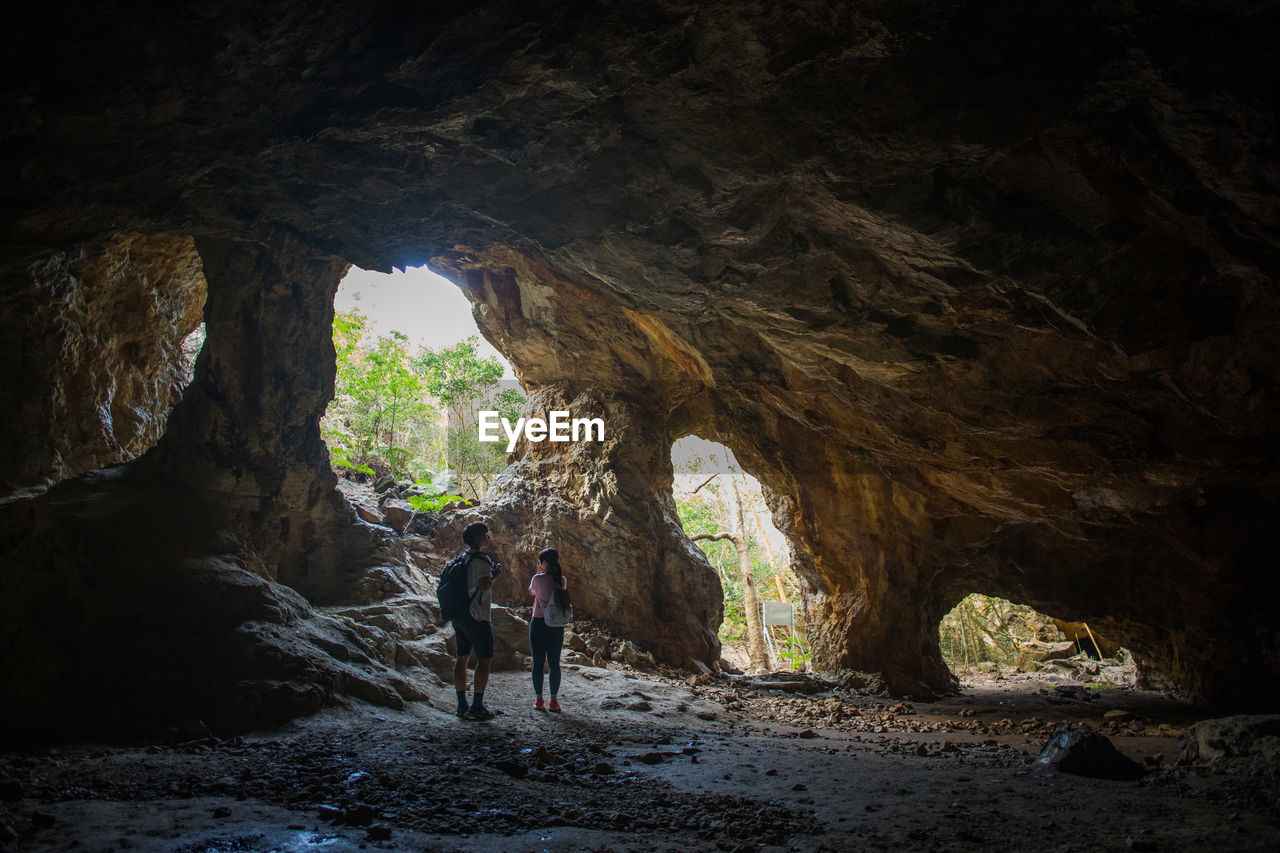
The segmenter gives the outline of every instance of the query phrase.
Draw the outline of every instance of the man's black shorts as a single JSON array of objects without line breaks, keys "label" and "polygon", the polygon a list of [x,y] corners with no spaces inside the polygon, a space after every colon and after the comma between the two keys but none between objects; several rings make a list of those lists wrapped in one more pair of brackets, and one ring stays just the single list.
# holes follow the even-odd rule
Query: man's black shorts
[{"label": "man's black shorts", "polygon": [[458,657],[465,657],[474,651],[478,659],[492,658],[494,653],[494,637],[491,622],[475,620],[468,612],[452,620],[456,638],[456,652]]}]

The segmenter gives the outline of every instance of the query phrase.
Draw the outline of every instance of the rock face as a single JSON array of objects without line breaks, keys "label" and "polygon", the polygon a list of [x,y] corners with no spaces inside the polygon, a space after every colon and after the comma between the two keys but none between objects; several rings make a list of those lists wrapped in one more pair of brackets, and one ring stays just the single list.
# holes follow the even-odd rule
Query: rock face
[{"label": "rock face", "polygon": [[[1280,16],[1264,5],[1210,0],[1122,5],[882,2],[547,4],[280,3],[269,21],[246,22],[242,6],[213,0],[195,18],[176,6],[138,22],[104,8],[25,29],[8,53],[0,274],[6,328],[71,328],[68,281],[77,251],[106,257],[137,234],[193,237],[208,284],[208,341],[162,442],[129,470],[188,492],[252,572],[322,605],[342,606],[403,587],[377,535],[338,498],[315,423],[332,390],[331,296],[346,262],[374,269],[431,262],[468,292],[485,334],[510,356],[537,410],[558,406],[607,420],[603,444],[524,444],[485,508],[524,573],[535,547],[552,543],[565,555],[582,609],[674,661],[713,660],[720,603],[712,574],[676,527],[669,496],[671,442],[690,432],[723,442],[766,485],[775,517],[798,557],[815,663],[881,673],[892,690],[924,694],[951,684],[936,647],[938,619],[968,592],[995,594],[1093,627],[1190,692],[1239,703],[1274,703],[1280,674],[1271,527],[1280,507],[1277,465],[1280,219],[1274,107]],[[12,487],[119,458],[105,429],[46,418],[43,411],[95,412],[129,381],[129,357],[109,358],[95,371],[45,355],[38,370],[5,370],[5,401],[33,405],[9,442],[34,461],[5,462]],[[54,494],[8,507],[2,571],[20,603],[64,572],[83,573],[89,534],[68,523],[39,547],[22,534],[22,517],[80,511]],[[157,252],[166,270],[119,277],[121,299],[162,281],[194,281],[190,254]],[[157,537],[149,554],[158,571],[189,574],[181,543]],[[170,352],[177,333],[147,337],[153,350]],[[151,628],[163,644],[179,624]],[[0,618],[22,611],[6,594]]]},{"label": "rock face", "polygon": [[42,484],[136,457],[156,443],[164,431],[167,416],[188,380],[182,343],[201,323],[206,286],[192,238],[121,233],[44,256],[5,285],[4,314],[10,320],[0,345],[0,368],[7,380],[0,388],[0,447],[0,496],[15,488]]}]

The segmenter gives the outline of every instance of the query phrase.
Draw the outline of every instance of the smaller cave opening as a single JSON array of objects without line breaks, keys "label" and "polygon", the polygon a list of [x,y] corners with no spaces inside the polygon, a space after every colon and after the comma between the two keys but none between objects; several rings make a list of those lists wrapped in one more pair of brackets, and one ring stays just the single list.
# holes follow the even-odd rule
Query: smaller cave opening
[{"label": "smaller cave opening", "polygon": [[525,401],[510,364],[480,335],[466,298],[456,285],[422,266],[385,274],[352,267],[339,285],[334,301],[335,392],[320,425],[340,487],[365,520],[402,529],[387,501],[396,499],[409,506],[408,519],[459,502],[479,503],[508,462],[505,444],[479,441],[477,426],[480,411],[494,410],[514,421]]},{"label": "smaller cave opening", "polygon": [[972,593],[957,603],[939,622],[939,643],[943,660],[963,685],[987,681],[1036,679],[1057,685],[1081,685],[1086,689],[1136,686],[1139,679],[1137,663],[1131,653],[1084,622],[1066,621],[996,596]]},{"label": "smaller cave opening", "polygon": [[724,597],[724,615],[718,632],[722,647],[722,660],[738,671],[807,670],[809,657],[800,586],[793,569],[790,544],[774,524],[759,481],[743,469],[728,446],[691,434],[672,444],[673,496],[682,528],[717,572]]}]

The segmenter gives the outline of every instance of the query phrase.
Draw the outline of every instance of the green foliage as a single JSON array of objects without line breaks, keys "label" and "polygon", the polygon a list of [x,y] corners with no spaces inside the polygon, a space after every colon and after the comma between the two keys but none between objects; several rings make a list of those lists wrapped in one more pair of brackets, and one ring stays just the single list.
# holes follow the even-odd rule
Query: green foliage
[{"label": "green foliage", "polygon": [[802,670],[806,668],[810,658],[809,652],[803,637],[797,631],[787,635],[783,644],[776,648],[779,659],[786,663],[791,670]]},{"label": "green foliage", "polygon": [[[741,578],[739,574],[737,550],[731,540],[698,540],[697,544],[720,576],[724,597],[724,618],[720,630],[721,641],[740,642],[745,640],[747,629]],[[717,499],[718,486],[714,483],[702,489],[708,495],[698,494],[676,499],[677,511],[686,534],[690,536],[725,532],[728,528],[724,505]],[[754,536],[750,538],[753,571],[758,589],[766,593],[773,588],[772,571],[763,554],[763,547]]]},{"label": "green foliage", "polygon": [[461,495],[449,495],[423,496],[408,496],[407,501],[416,512],[431,513],[440,511],[444,506],[455,501],[463,500]]},{"label": "green foliage", "polygon": [[378,337],[371,348],[364,343],[369,321],[356,311],[337,313],[333,332],[336,357],[335,398],[326,413],[323,434],[338,457],[354,470],[369,469],[398,476],[404,473],[432,423],[434,412],[425,399],[422,380],[413,369],[406,336],[398,332]]},{"label": "green foliage", "polygon": [[457,412],[460,416],[465,413],[465,408],[489,391],[497,388],[503,373],[503,367],[495,357],[484,358],[479,355],[479,341],[477,336],[471,336],[456,344],[436,350],[428,349],[421,351],[415,362],[415,366],[425,385],[426,391],[449,407],[458,407]]},{"label": "green foliage", "polygon": [[506,467],[505,443],[480,442],[477,433],[478,410],[492,409],[513,422],[518,418],[526,400],[516,389],[499,389],[504,368],[498,359],[479,355],[479,338],[472,336],[451,346],[435,349],[422,349],[414,362],[428,393],[438,399],[448,412],[448,426],[443,437],[441,452],[444,463],[458,473],[461,490],[476,500],[486,491],[496,475]]},{"label": "green foliage", "polygon": [[1016,662],[1022,645],[1037,639],[1051,640],[1060,639],[1060,634],[1047,618],[1030,607],[1016,604],[998,597],[973,593],[957,604],[940,622],[939,635],[942,657],[949,666],[987,662],[1006,664]]},{"label": "green foliage", "polygon": [[[423,348],[411,356],[407,337],[396,330],[371,342],[369,319],[354,310],[335,314],[333,334],[336,357],[335,397],[320,425],[335,466],[374,476],[387,473],[399,478],[429,479],[432,471],[451,467],[459,474],[460,490],[468,497],[479,498],[506,464],[505,444],[479,443],[476,428],[478,408],[493,408],[514,421],[525,402],[516,389],[498,390],[504,367],[497,358],[480,356],[477,336],[439,350]],[[462,497],[444,496],[439,505]],[[448,413],[447,424],[441,424],[441,411]]]},{"label": "green foliage", "polygon": [[349,469],[373,477],[376,473],[373,468],[366,465],[359,465],[351,462],[343,452],[331,449],[331,464],[335,466]]}]

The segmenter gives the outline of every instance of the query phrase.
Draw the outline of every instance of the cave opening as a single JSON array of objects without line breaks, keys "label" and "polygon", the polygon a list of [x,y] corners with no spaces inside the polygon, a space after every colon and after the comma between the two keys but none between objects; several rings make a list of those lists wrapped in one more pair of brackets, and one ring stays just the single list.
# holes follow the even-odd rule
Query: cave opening
[{"label": "cave opening", "polygon": [[1087,688],[1134,687],[1140,678],[1137,663],[1131,653],[1083,621],[1073,622],[1057,618],[997,596],[973,593],[964,597],[939,622],[939,642],[943,660],[963,685],[971,685],[989,680],[1040,679],[1053,684],[1079,684]]},{"label": "cave opening", "polygon": [[382,516],[378,494],[383,502],[392,491],[419,512],[430,512],[456,501],[479,502],[506,464],[505,446],[477,440],[477,412],[494,408],[506,416],[518,412],[525,402],[510,364],[479,332],[466,298],[455,284],[425,267],[412,267],[386,274],[352,267],[341,281],[334,298],[335,392],[320,426],[340,488],[373,515]]},{"label": "cave opening", "polygon": [[672,447],[673,495],[682,528],[716,571],[724,597],[724,615],[718,630],[723,662],[738,670],[807,669],[809,658],[799,582],[793,570],[790,543],[774,524],[759,481],[743,469],[729,447],[692,434],[675,442]]}]

